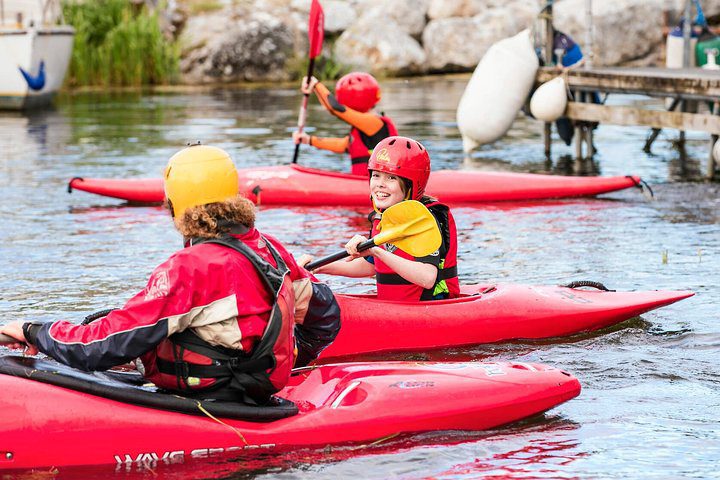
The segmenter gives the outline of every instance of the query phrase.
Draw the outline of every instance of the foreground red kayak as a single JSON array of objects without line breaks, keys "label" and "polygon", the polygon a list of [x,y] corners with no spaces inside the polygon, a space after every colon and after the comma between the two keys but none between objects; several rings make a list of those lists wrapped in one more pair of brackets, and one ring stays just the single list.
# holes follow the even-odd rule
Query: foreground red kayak
[{"label": "foreground red kayak", "polygon": [[277,395],[286,400],[273,407],[250,407],[225,403],[203,402],[201,412],[197,401],[151,391],[147,388],[133,385],[138,376],[125,374],[133,380],[119,379],[120,374],[79,372],[52,362],[20,357],[0,357],[0,411],[4,412],[0,426],[0,470],[55,466],[180,462],[188,458],[255,448],[270,450],[370,441],[401,433],[454,430],[474,431],[493,428],[543,412],[578,395],[580,383],[570,374],[544,365],[523,363],[367,363],[331,365],[302,369],[293,376],[290,384]]},{"label": "foreground red kayak", "polygon": [[[429,194],[439,197],[444,202],[454,204],[532,200],[573,197],[592,196],[641,185],[641,178],[632,176],[600,177],[576,177],[517,173],[441,170],[431,173],[427,190]],[[359,176],[310,168],[293,164],[287,165],[238,169],[241,193],[260,205],[283,205],[316,206],[322,205],[369,206],[368,178]],[[158,203],[164,201],[163,179],[96,179],[75,177],[69,182],[68,191],[75,189],[103,196],[117,198],[136,203]]]},{"label": "foreground red kayak", "polygon": [[535,339],[559,337],[601,329],[694,295],[688,291],[653,291],[621,292],[550,286],[537,286],[514,284],[470,285],[461,287],[462,296],[457,299],[418,303],[378,300],[372,295],[336,295],[341,308],[342,326],[337,338],[320,356],[321,361],[342,356],[391,351],[416,351],[524,339]]}]

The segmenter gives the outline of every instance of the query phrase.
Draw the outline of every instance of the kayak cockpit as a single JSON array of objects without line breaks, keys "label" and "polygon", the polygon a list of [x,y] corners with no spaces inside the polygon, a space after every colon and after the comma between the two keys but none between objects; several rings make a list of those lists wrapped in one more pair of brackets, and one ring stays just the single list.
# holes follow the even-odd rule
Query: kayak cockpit
[{"label": "kayak cockpit", "polygon": [[400,305],[435,305],[458,304],[475,301],[482,296],[497,291],[497,286],[493,284],[482,285],[480,284],[472,284],[470,285],[461,285],[459,297],[455,298],[442,300],[422,301],[377,300],[377,294],[342,294],[342,297],[352,298],[372,302],[379,302]]},{"label": "kayak cockpit", "polygon": [[0,374],[9,375],[49,384],[84,393],[125,403],[163,410],[167,410],[194,415],[212,415],[218,417],[237,419],[254,422],[269,422],[298,414],[298,408],[293,402],[274,396],[272,405],[256,406],[233,402],[204,400],[183,397],[177,394],[163,392],[155,387],[144,384],[141,375],[133,372],[115,373],[111,371],[105,372],[83,372],[56,362],[29,357],[3,356],[0,360]]}]

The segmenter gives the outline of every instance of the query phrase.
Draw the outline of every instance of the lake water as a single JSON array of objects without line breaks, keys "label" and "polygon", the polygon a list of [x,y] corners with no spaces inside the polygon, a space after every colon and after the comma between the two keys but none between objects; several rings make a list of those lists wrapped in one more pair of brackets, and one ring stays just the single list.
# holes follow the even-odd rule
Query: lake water
[{"label": "lake water", "polygon": [[[575,165],[567,156],[574,151],[555,140],[551,165],[544,160],[540,123],[520,118],[505,138],[474,153],[472,160],[464,160],[454,112],[468,77],[449,77],[385,81],[382,107],[397,123],[401,133],[421,140],[431,152],[434,168],[569,172],[580,169],[606,175],[638,174],[653,185],[656,198],[652,202],[635,189],[593,199],[454,208],[460,239],[460,281],[554,284],[589,278],[617,290],[692,289],[698,295],[605,331],[563,340],[503,344],[388,358],[416,358],[477,361],[486,359],[549,363],[575,374],[583,385],[581,396],[525,423],[476,434],[446,432],[398,438],[369,447],[301,451],[194,463],[182,470],[157,465],[157,472],[138,469],[120,476],[147,478],[158,472],[176,478],[362,478],[366,479],[577,478],[717,478],[720,453],[720,373],[717,363],[720,346],[720,266],[719,185],[697,181],[707,162],[707,141],[703,134],[688,133],[688,160],[682,163],[673,144],[678,132],[662,132],[651,156],[641,151],[648,129],[600,126],[594,139],[599,152],[593,165]],[[121,202],[76,192],[69,196],[65,188],[70,177],[159,177],[167,159],[187,142],[197,140],[229,150],[239,167],[289,163],[294,148],[290,139],[300,100],[296,87],[165,93],[79,94],[60,98],[55,110],[27,115],[0,112],[0,217],[0,323],[15,320],[81,319],[88,313],[120,304],[143,286],[151,270],[181,245],[166,213],[159,207],[124,207]],[[335,251],[354,233],[365,233],[362,210],[326,207],[321,209],[262,208],[258,227],[282,239],[294,253],[328,254]],[[312,102],[309,120],[315,134],[342,136],[348,129]],[[304,146],[300,164],[347,171],[348,159]],[[330,278],[336,291],[363,292],[372,289],[372,281]],[[609,102],[663,104],[658,100],[612,96]],[[104,478],[108,471],[86,470],[82,476]],[[71,477],[79,473],[60,470],[58,477]]]}]

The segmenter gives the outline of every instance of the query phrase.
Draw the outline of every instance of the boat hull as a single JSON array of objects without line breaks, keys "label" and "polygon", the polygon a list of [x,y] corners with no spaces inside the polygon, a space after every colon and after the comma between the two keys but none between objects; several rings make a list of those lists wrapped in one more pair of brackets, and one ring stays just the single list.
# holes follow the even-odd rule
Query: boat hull
[{"label": "boat hull", "polygon": [[[577,177],[516,173],[441,170],[431,173],[427,189],[428,193],[439,198],[445,203],[456,204],[532,200],[592,196],[638,186],[640,177],[625,176],[609,177]],[[334,205],[343,206],[370,206],[367,178],[359,176],[310,168],[297,165],[282,165],[276,166],[238,169],[241,193],[259,205],[287,205],[310,206]],[[78,190],[137,203],[160,203],[164,200],[163,179],[96,179],[76,177],[69,182],[69,191]]]},{"label": "boat hull", "polygon": [[[253,449],[276,450],[370,441],[402,433],[454,430],[476,431],[498,427],[545,411],[578,395],[580,383],[568,373],[539,364],[515,363],[429,364],[393,362],[328,365],[305,370],[293,376],[290,384],[278,395],[294,402],[300,408],[297,415],[266,423],[184,414],[132,405],[18,376],[0,374],[0,408],[4,412],[0,440],[0,469],[17,469],[52,466],[152,463],[163,461],[173,463],[214,453]],[[38,364],[27,368],[52,368]],[[105,379],[105,389],[114,387]]]},{"label": "boat hull", "polygon": [[[10,109],[15,110],[41,107],[50,104],[52,100],[62,85],[71,58],[74,33],[73,27],[60,25],[61,26],[45,26],[37,28],[0,28],[0,42],[8,53],[0,58],[0,109]],[[20,67],[31,75],[40,75],[41,61],[44,65],[44,81],[40,89],[33,89],[22,75]]]},{"label": "boat hull", "polygon": [[538,286],[515,284],[497,284],[493,285],[468,285],[461,288],[463,296],[459,299],[414,303],[377,300],[373,295],[336,295],[342,313],[342,328],[336,339],[320,356],[320,361],[351,355],[399,351],[417,351],[527,339],[541,339],[567,336],[601,329],[694,295],[688,291],[656,291],[620,292],[576,289],[558,286]]}]

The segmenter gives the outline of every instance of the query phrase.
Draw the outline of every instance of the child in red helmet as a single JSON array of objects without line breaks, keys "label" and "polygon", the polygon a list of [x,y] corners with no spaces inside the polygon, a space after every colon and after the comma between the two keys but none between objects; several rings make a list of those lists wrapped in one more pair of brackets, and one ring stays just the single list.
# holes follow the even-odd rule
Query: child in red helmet
[{"label": "child in red helmet", "polygon": [[314,147],[340,153],[349,152],[352,164],[351,174],[366,176],[368,160],[373,149],[382,140],[390,136],[397,135],[396,127],[389,117],[371,111],[381,98],[379,85],[372,75],[361,72],[353,72],[342,77],[337,83],[334,95],[314,77],[304,78],[301,89],[306,95],[314,91],[322,105],[332,114],[351,125],[350,135],[340,138],[324,138],[296,132],[292,133],[294,142],[308,144]]},{"label": "child in red helmet", "polygon": [[[417,200],[425,204],[436,219],[442,235],[442,243],[439,250],[425,257],[415,258],[391,244],[371,248],[363,252],[357,252],[358,245],[368,239],[357,234],[344,246],[351,256],[347,262],[335,262],[320,268],[315,272],[352,277],[363,277],[376,276],[378,299],[412,301],[454,298],[459,295],[459,284],[457,274],[457,243],[455,222],[449,208],[424,193],[430,173],[430,160],[427,150],[418,142],[407,137],[394,136],[381,140],[373,151],[368,164],[370,192],[374,210],[369,217],[372,222],[371,237],[378,233],[378,225],[383,211],[391,206],[408,199]],[[304,266],[312,259],[305,254],[298,262]]]}]

